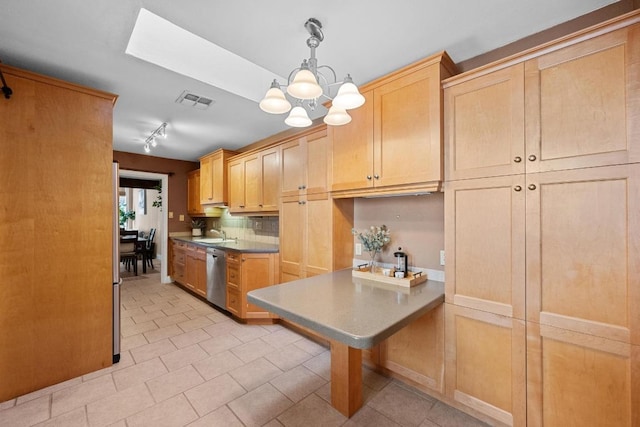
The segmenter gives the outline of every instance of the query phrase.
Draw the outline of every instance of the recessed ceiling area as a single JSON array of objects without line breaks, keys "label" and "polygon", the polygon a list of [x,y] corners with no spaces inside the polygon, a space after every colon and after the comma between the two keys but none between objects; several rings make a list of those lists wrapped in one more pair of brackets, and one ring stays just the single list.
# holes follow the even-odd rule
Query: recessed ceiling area
[{"label": "recessed ceiling area", "polygon": [[[276,3],[246,0],[215,2],[204,0],[139,0],[134,2],[63,0],[3,0],[0,15],[0,59],[3,63],[119,95],[114,110],[114,150],[144,154],[145,138],[165,121],[170,129],[166,138],[150,155],[197,162],[198,157],[219,148],[237,149],[286,129],[283,116],[264,113],[257,105],[275,77],[281,81],[308,56],[306,20],[313,17],[321,21],[325,38],[317,50],[318,63],[329,65],[341,76],[350,73],[357,86],[444,49],[458,63],[609,5],[624,3],[610,0],[503,0],[442,2],[365,0],[310,2],[283,0]],[[205,108],[187,108],[176,101],[185,91],[213,101]],[[137,26],[135,22],[153,24],[150,28]]]}]

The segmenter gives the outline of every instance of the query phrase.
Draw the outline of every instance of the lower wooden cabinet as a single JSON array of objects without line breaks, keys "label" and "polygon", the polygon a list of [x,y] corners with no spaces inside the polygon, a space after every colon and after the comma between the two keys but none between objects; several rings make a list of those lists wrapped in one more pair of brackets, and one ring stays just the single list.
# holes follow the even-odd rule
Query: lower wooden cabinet
[{"label": "lower wooden cabinet", "polygon": [[187,245],[186,258],[186,280],[185,285],[190,289],[201,296],[206,297],[206,248],[196,245]]},{"label": "lower wooden cabinet", "polygon": [[378,364],[385,369],[397,374],[431,390],[444,394],[444,306],[442,305],[437,308],[425,314],[390,337],[380,344],[377,350]]},{"label": "lower wooden cabinet", "polygon": [[170,246],[170,255],[169,274],[175,282],[192,291],[206,298],[206,249],[198,245],[190,244],[177,240],[172,240]]},{"label": "lower wooden cabinet", "polygon": [[170,250],[170,255],[169,274],[175,282],[182,284],[185,282],[186,278],[185,274],[186,268],[186,243],[184,242],[172,240],[169,246]]},{"label": "lower wooden cabinet", "polygon": [[528,349],[527,366],[528,426],[605,426],[628,427],[640,425],[640,347],[624,342],[530,322],[527,325]]},{"label": "lower wooden cabinet", "polygon": [[252,290],[270,286],[278,283],[279,253],[245,253],[234,251],[226,251],[227,269],[227,310],[240,319],[249,321],[263,319],[273,319],[278,317],[261,308],[247,302],[247,293]]},{"label": "lower wooden cabinet", "polygon": [[526,344],[525,321],[456,305],[445,303],[446,320],[445,329],[446,340],[445,349],[445,395],[454,401],[508,425],[521,426],[526,425],[527,408],[526,393]]}]

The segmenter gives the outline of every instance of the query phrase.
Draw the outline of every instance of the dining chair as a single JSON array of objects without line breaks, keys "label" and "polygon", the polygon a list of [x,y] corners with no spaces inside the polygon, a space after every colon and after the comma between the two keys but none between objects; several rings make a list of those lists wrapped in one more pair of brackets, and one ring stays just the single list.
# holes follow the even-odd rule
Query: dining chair
[{"label": "dining chair", "polygon": [[145,244],[145,251],[143,261],[147,263],[147,265],[153,269],[155,269],[153,262],[155,248],[154,237],[155,239],[156,229],[151,227],[149,235]]},{"label": "dining chair", "polygon": [[122,234],[120,237],[119,247],[120,255],[120,262],[123,262],[127,270],[129,272],[132,264],[133,266],[134,273],[137,277],[137,267],[138,253],[136,250],[138,242],[137,241],[137,230],[134,234]]}]

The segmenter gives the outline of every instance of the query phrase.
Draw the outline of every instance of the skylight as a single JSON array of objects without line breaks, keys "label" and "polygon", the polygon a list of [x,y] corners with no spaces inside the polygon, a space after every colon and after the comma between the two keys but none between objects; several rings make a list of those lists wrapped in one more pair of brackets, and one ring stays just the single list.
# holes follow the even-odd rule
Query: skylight
[{"label": "skylight", "polygon": [[128,44],[125,53],[164,68],[211,85],[258,103],[264,95],[266,83],[276,78],[282,81],[286,79],[251,62],[146,10],[141,8]]}]

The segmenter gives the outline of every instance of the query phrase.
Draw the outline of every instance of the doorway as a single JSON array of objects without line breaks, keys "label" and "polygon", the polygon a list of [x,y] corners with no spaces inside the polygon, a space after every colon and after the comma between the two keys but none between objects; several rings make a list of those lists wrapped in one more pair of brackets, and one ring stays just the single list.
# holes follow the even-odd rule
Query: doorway
[{"label": "doorway", "polygon": [[[160,212],[160,223],[159,232],[156,236],[157,247],[159,246],[161,273],[161,283],[170,283],[167,266],[168,262],[167,252],[168,248],[167,242],[168,230],[168,181],[168,175],[164,174],[121,169],[118,177],[123,178],[160,181],[162,190],[162,206]],[[146,200],[145,202],[150,204],[154,201]]]}]

